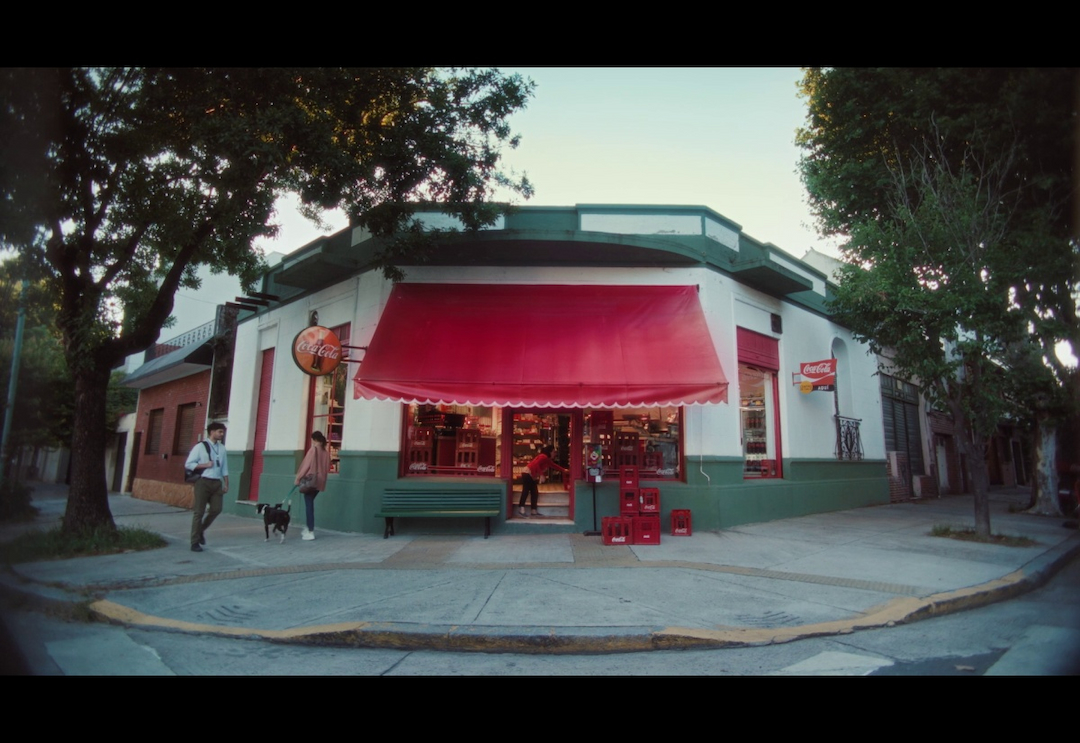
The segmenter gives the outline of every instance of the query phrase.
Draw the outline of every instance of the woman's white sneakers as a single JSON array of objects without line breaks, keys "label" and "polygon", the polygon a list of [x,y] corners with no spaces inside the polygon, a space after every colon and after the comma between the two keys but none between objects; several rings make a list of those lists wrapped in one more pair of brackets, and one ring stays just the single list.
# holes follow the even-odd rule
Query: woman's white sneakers
[{"label": "woman's white sneakers", "polygon": [[315,535],[313,531],[307,529],[305,526],[302,531],[302,540],[306,541],[310,541],[315,539]]}]

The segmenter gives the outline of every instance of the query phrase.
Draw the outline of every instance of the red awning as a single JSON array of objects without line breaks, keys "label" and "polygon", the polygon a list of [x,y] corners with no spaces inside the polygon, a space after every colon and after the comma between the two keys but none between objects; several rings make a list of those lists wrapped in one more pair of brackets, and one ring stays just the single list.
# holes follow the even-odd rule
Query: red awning
[{"label": "red awning", "polygon": [[694,286],[638,286],[396,284],[354,380],[354,397],[409,402],[521,407],[627,407],[727,402],[727,387]]}]

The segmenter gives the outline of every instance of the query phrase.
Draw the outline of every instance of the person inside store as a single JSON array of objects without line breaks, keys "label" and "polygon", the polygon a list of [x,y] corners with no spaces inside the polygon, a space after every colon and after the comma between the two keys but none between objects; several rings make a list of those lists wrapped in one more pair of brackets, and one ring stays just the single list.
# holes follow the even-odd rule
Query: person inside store
[{"label": "person inside store", "polygon": [[304,497],[306,521],[306,526],[302,532],[302,539],[307,541],[314,540],[314,501],[317,494],[325,488],[330,466],[330,456],[326,447],[327,441],[323,433],[315,430],[311,435],[312,443],[296,475],[295,482]]},{"label": "person inside store", "polygon": [[552,468],[568,474],[569,470],[560,466],[552,460],[551,456],[554,451],[554,446],[548,445],[541,448],[541,453],[527,464],[522,476],[523,488],[519,503],[518,515],[526,518],[525,505],[527,496],[531,497],[531,516],[541,516],[538,510],[539,483],[547,471]]}]

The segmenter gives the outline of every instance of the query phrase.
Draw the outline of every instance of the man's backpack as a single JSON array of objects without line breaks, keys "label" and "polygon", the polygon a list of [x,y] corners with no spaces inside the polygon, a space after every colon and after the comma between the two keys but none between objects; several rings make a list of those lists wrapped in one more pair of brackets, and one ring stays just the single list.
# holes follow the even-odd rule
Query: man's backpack
[{"label": "man's backpack", "polygon": [[[186,468],[186,462],[185,460],[184,478],[186,483],[193,483],[199,480],[202,476],[202,470],[190,470]],[[212,459],[212,455],[210,446],[206,440],[200,442],[206,449],[208,456]]]}]

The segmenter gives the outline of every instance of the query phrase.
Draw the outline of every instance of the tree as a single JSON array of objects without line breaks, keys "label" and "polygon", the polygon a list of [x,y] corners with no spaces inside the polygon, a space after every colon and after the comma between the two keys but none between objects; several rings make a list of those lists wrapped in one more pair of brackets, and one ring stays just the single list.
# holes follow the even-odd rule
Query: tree
[{"label": "tree", "polygon": [[105,399],[111,367],[126,356],[150,346],[169,316],[178,287],[197,288],[196,266],[232,273],[251,285],[263,266],[251,240],[276,232],[271,220],[276,199],[286,191],[298,193],[310,216],[343,205],[354,222],[379,235],[392,235],[409,224],[409,203],[424,199],[444,203],[472,229],[497,216],[488,199],[499,185],[528,197],[531,188],[524,178],[512,180],[498,170],[501,147],[517,145],[505,120],[531,96],[532,83],[494,71],[410,69],[210,69],[110,68],[100,69],[0,70],[0,241],[19,250],[25,264],[39,270],[58,299],[57,321],[74,387],[72,482],[63,527],[69,533],[114,524],[108,506],[104,466]]},{"label": "tree", "polygon": [[990,534],[985,445],[1005,412],[1045,410],[1047,421],[1067,415],[1068,388],[1075,376],[1053,352],[1058,341],[1080,346],[1076,301],[1080,272],[1069,206],[1073,190],[1071,153],[1077,77],[1073,70],[946,69],[816,69],[806,71],[802,86],[809,105],[807,125],[798,136],[803,149],[802,174],[823,233],[848,237],[843,253],[849,262],[833,305],[838,317],[874,350],[890,354],[893,371],[918,382],[929,399],[951,411],[972,476],[977,532]]}]

